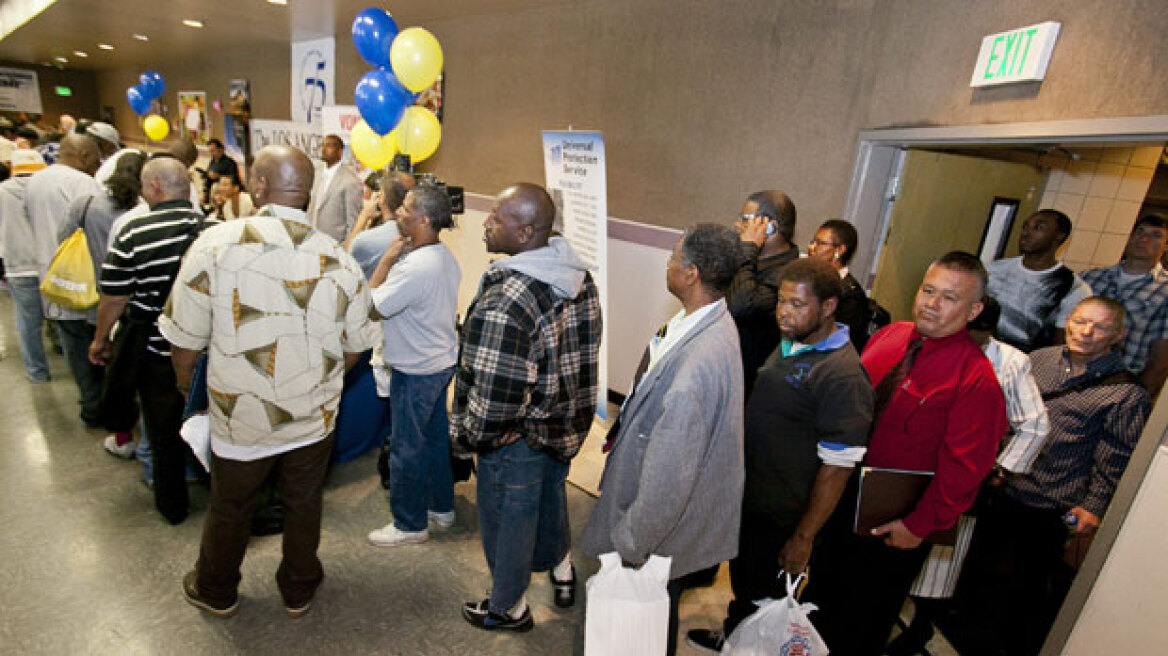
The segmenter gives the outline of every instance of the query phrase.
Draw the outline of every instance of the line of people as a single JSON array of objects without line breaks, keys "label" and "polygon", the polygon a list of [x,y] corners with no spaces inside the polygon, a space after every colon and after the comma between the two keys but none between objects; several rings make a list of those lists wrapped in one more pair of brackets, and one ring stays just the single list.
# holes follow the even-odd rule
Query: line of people
[{"label": "line of people", "polygon": [[[577,546],[588,556],[614,550],[632,567],[654,554],[672,556],[670,654],[676,649],[677,608],[685,588],[728,560],[734,597],[722,629],[690,631],[689,643],[715,652],[760,598],[779,596],[777,572],[811,572],[804,597],[820,606],[813,619],[836,654],[875,654],[916,644],[887,645],[891,628],[910,589],[919,600],[950,595],[968,545],[968,570],[1005,576],[1015,595],[991,632],[999,645],[1033,654],[1065,592],[1067,570],[1058,567],[1068,532],[1087,538],[1098,526],[1168,368],[1168,276],[1158,264],[1168,247],[1168,221],[1151,215],[1138,220],[1121,264],[1077,277],[1054,259],[1071,230],[1065,216],[1045,209],[1026,219],[1017,258],[986,267],[970,253],[947,253],[930,266],[915,296],[912,321],[886,324],[847,268],[858,242],[853,226],[835,219],[820,226],[804,259],[793,242],[796,208],[784,193],[764,190],[748,197],[734,226],[702,223],[688,228],[672,250],[665,286],[683,307],[650,341],[609,438],[600,498]],[[548,571],[558,607],[573,605],[576,592],[564,486],[569,464],[589,432],[598,396],[599,295],[587,266],[553,230],[556,206],[543,188],[522,182],[501,192],[483,224],[487,252],[508,256],[489,265],[462,323],[457,327],[458,263],[438,235],[455,225],[445,191],[400,174],[384,174],[376,201],[323,222],[321,191],[337,184],[339,153],[328,153],[322,175],[298,149],[271,146],[258,153],[248,179],[257,213],[222,223],[203,217],[192,202],[189,143],[150,157],[117,157],[103,190],[95,180],[100,154],[93,137],[73,134],[62,138],[57,165],[0,185],[6,244],[31,244],[37,267],[60,239],[74,226],[84,226],[100,269],[101,302],[88,316],[59,315],[68,360],[81,391],[83,421],[125,424],[137,397],[153,451],[156,506],[172,524],[187,518],[186,455],[178,430],[198,359],[205,352],[211,439],[211,495],[198,562],[181,585],[187,601],[218,617],[237,612],[239,572],[252,518],[265,485],[273,483],[284,507],[284,558],[275,577],[290,617],[306,614],[324,574],[317,553],[324,477],[334,443],[345,372],[370,350],[392,429],[388,461],[392,522],[367,536],[379,548],[414,544],[455,523],[451,451],[477,454],[477,521],[493,584],[488,597],[463,604],[462,617],[481,629],[527,631],[534,625],[525,593],[532,573]],[[859,466],[932,473],[932,481],[911,512],[860,537],[853,532]],[[931,546],[930,535],[960,524],[965,532],[955,548]],[[24,302],[17,300],[22,352],[35,356]],[[17,207],[29,233],[8,241]],[[42,186],[71,193],[49,208]],[[915,604],[922,626],[938,613],[923,601]],[[101,399],[111,377],[126,394]],[[122,448],[131,426],[119,425],[112,446]],[[980,494],[977,521],[965,518]],[[447,413],[446,389],[454,381],[453,404]]]}]

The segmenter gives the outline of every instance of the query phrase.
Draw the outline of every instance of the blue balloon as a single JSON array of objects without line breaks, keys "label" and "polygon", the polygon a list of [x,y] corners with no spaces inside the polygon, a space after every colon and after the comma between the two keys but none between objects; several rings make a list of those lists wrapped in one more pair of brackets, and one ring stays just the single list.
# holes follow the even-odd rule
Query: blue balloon
[{"label": "blue balloon", "polygon": [[376,7],[370,7],[359,12],[354,20],[352,27],[352,34],[354,43],[361,57],[369,64],[376,67],[386,67],[390,65],[389,58],[389,52],[391,44],[399,32],[399,28],[392,16],[384,10]]},{"label": "blue balloon", "polygon": [[134,112],[139,115],[144,115],[149,111],[152,101],[138,85],[127,89],[126,96],[129,103]]},{"label": "blue balloon", "polygon": [[139,87],[147,96],[151,100],[161,97],[165,89],[165,83],[163,77],[156,71],[148,71],[139,76]]},{"label": "blue balloon", "polygon": [[407,105],[411,103],[411,93],[402,86],[392,74],[384,70],[378,69],[368,72],[358,83],[355,91],[356,105],[362,117],[373,131],[380,135],[388,134],[399,122]]}]

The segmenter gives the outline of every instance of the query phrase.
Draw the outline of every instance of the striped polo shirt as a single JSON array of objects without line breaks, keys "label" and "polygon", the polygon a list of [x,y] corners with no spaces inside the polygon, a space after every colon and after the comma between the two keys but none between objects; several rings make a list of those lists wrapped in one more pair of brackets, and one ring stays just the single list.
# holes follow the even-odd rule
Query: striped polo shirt
[{"label": "striped polo shirt", "polygon": [[129,297],[128,312],[131,321],[149,323],[150,327],[147,350],[157,355],[170,357],[170,346],[157,329],[157,318],[163,309],[180,266],[183,255],[199,234],[204,217],[193,209],[187,198],[162,202],[152,207],[150,212],[128,222],[111,242],[103,265],[100,286],[103,295]]}]

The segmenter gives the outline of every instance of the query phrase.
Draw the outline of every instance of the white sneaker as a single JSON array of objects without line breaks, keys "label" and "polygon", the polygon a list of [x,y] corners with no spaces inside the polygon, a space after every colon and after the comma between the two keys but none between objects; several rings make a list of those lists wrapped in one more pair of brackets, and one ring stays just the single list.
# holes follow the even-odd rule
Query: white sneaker
[{"label": "white sneaker", "polygon": [[447,529],[453,527],[456,519],[455,511],[452,510],[447,512],[440,512],[428,511],[428,520],[440,528]]},{"label": "white sneaker", "polygon": [[372,531],[367,535],[367,539],[371,545],[382,547],[390,547],[424,542],[428,540],[429,536],[428,530],[424,529],[416,532],[399,530],[392,522],[382,528]]},{"label": "white sneaker", "polygon": [[119,446],[116,440],[116,435],[112,434],[106,436],[103,445],[106,451],[115,456],[126,459],[133,458],[137,445],[136,440],[132,440]]}]

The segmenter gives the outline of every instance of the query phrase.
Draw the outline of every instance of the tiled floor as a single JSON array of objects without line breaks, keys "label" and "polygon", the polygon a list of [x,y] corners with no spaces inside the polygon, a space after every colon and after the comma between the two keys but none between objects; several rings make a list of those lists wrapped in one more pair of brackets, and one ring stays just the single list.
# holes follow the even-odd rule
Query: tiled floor
[{"label": "tiled floor", "polygon": [[[153,509],[151,493],[138,480],[138,464],[109,456],[101,448],[102,431],[86,430],[77,418],[76,389],[60,356],[52,356],[53,383],[35,386],[26,383],[14,334],[11,297],[0,292],[0,378],[4,387],[0,408],[0,594],[0,652],[12,654],[565,654],[583,654],[584,598],[567,613],[554,608],[547,578],[536,575],[529,592],[537,627],[528,635],[489,634],[473,629],[459,617],[461,602],[482,597],[489,583],[475,525],[474,484],[461,484],[456,488],[458,520],[454,529],[437,533],[430,543],[387,550],[367,546],[364,534],[390,520],[371,455],[332,469],[326,491],[321,551],[327,576],[311,612],[299,621],[286,618],[273,580],[280,553],[280,537],[255,538],[243,564],[240,613],[229,621],[210,618],[186,604],[179,593],[180,577],[194,565],[207,496],[206,488],[192,485],[193,516],[177,528],[168,526]],[[681,609],[682,629],[716,626],[730,597],[724,567],[715,586],[687,593]],[[592,489],[603,463],[595,454],[603,429],[598,427],[572,477]],[[581,530],[595,501],[592,496],[569,484],[568,495],[574,535]],[[581,580],[596,571],[596,562],[578,558]],[[696,654],[682,642],[679,654]]]}]

